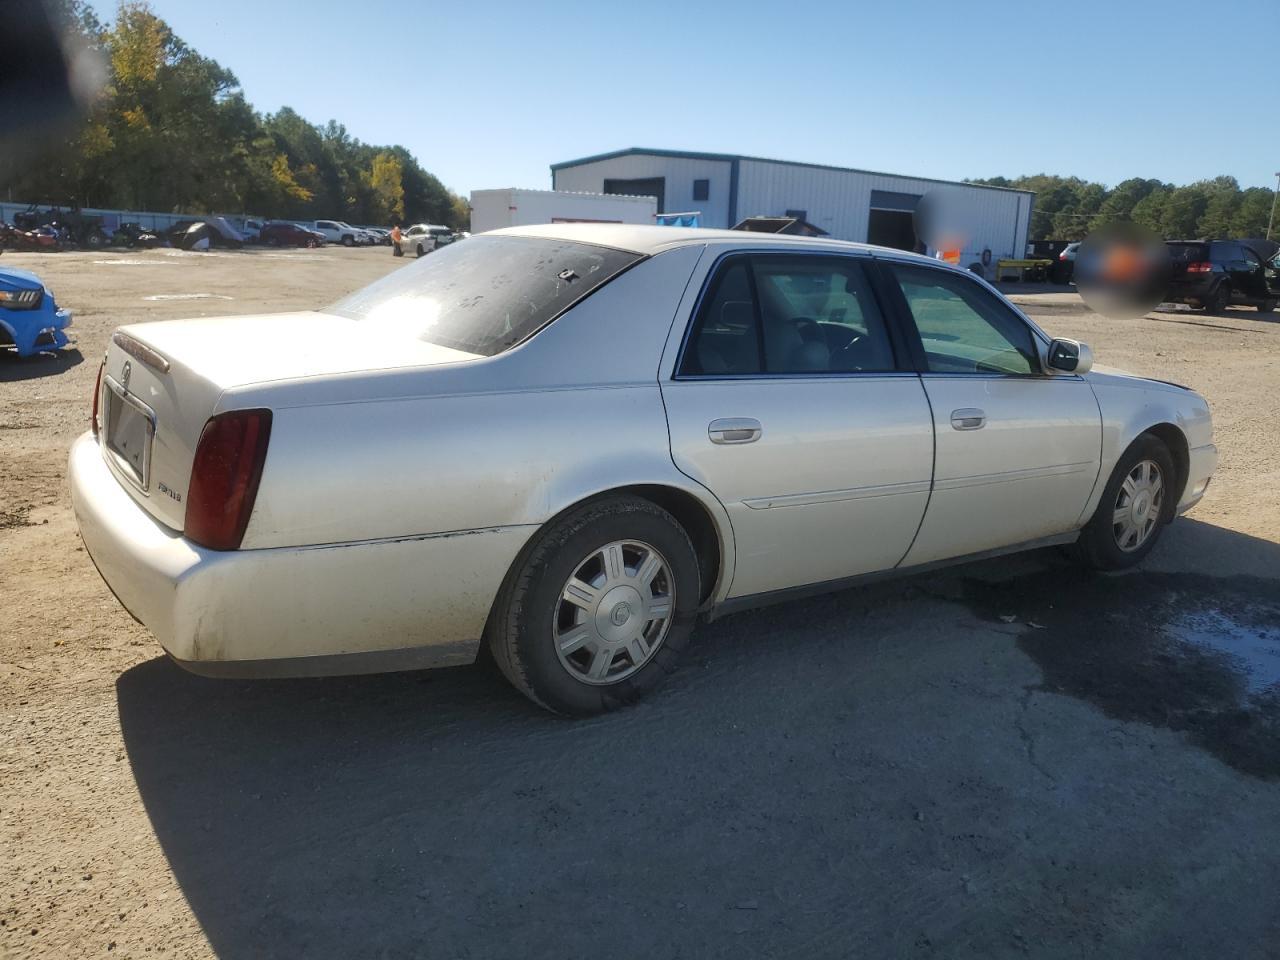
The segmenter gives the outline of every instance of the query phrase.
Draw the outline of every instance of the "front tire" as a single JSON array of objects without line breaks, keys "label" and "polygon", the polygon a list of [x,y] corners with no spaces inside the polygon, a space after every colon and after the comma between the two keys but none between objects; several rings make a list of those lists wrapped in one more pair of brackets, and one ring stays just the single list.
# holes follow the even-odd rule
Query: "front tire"
[{"label": "front tire", "polygon": [[1082,532],[1076,546],[1079,559],[1088,566],[1100,570],[1121,570],[1136,565],[1151,552],[1165,527],[1174,517],[1178,494],[1176,468],[1171,454],[1163,442],[1151,434],[1142,434],[1125,452],[1111,475],[1095,513]]},{"label": "front tire", "polygon": [[671,672],[688,640],[699,603],[700,576],[697,555],[686,532],[670,514],[647,499],[617,495],[591,502],[555,521],[541,533],[510,574],[498,596],[486,630],[486,642],[497,665],[512,684],[533,701],[554,712],[578,717],[605,712],[642,698]]}]

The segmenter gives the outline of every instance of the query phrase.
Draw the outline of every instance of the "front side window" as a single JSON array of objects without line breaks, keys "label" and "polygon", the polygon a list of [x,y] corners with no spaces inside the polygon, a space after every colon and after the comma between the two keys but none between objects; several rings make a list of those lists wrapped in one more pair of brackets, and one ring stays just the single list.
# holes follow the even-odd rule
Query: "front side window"
[{"label": "front side window", "polygon": [[891,269],[901,288],[922,341],[929,371],[936,373],[979,373],[1013,375],[1032,375],[1041,372],[1034,336],[1029,326],[976,283],[962,275],[939,269],[893,263]]},{"label": "front side window", "polygon": [[398,270],[328,308],[328,312],[348,317],[393,335],[406,335],[454,349],[484,356],[496,355],[529,337],[595,289],[641,259],[642,255],[589,244],[547,238],[486,236],[442,247],[437,253]]},{"label": "front side window", "polygon": [[884,372],[895,369],[893,354],[884,322],[861,265],[850,258],[801,255],[736,256],[723,263],[710,283],[686,347],[679,373],[692,376]]}]

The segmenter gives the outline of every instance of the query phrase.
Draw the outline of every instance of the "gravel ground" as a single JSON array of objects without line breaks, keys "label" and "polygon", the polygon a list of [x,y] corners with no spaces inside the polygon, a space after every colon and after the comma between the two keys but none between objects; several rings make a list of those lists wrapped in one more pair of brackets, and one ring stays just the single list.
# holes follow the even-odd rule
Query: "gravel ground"
[{"label": "gravel ground", "polygon": [[[726,618],[700,630],[681,671],[651,700],[618,715],[573,724],[534,709],[485,667],[347,679],[250,683],[202,680],[179,672],[112,598],[78,544],[65,486],[65,451],[86,425],[96,366],[112,327],[130,321],[320,306],[398,266],[382,248],[275,253],[3,255],[3,263],[38,270],[76,315],[76,348],[32,361],[0,356],[0,954],[5,957],[435,957],[1275,956],[1280,937],[1280,419],[1280,325],[1246,309],[1115,322],[1092,314],[1070,293],[1010,289],[1050,332],[1088,340],[1100,362],[1196,386],[1213,406],[1222,464],[1206,501],[1176,525],[1141,571],[1114,577],[1084,577],[1052,551],[995,561]],[[195,293],[231,299],[149,300]]]}]

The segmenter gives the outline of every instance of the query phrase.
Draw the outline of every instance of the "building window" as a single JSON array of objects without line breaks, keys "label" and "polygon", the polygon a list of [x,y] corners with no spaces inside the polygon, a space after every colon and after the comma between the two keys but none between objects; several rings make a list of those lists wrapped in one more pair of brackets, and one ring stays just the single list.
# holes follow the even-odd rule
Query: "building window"
[{"label": "building window", "polygon": [[693,200],[696,202],[703,202],[709,200],[709,179],[695,179],[693,183]]}]

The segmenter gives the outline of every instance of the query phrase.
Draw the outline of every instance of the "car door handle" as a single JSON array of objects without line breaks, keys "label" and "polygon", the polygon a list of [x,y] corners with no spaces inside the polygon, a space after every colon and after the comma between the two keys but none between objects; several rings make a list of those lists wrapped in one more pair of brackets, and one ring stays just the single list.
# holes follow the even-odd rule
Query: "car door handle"
[{"label": "car door handle", "polygon": [[962,408],[951,411],[951,426],[957,430],[974,430],[982,428],[986,422],[985,412],[977,408]]},{"label": "car door handle", "polygon": [[750,418],[723,418],[712,421],[709,425],[708,434],[711,442],[717,444],[730,444],[749,443],[758,440],[762,434],[762,426],[758,420]]}]

